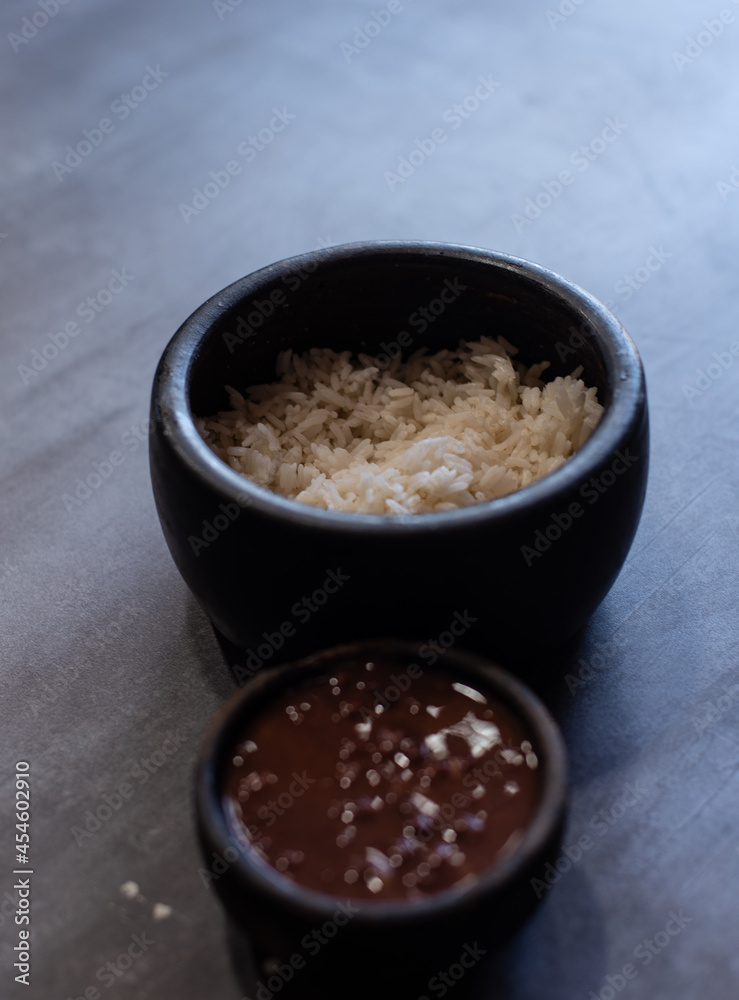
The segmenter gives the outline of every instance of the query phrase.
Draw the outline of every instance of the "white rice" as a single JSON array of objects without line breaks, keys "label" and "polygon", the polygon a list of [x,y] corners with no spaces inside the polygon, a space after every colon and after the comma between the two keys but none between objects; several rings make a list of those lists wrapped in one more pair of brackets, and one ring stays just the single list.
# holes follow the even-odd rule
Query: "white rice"
[{"label": "white rice", "polygon": [[502,338],[482,337],[478,342],[462,342],[457,350],[426,356],[421,350],[405,361],[398,358],[381,371],[372,357],[316,348],[300,355],[287,350],[277,357],[277,382],[248,388],[246,397],[227,386],[232,410],[196,421],[201,435],[219,457],[256,484],[315,507],[342,511],[398,515],[451,510],[508,495],[557,469],[586,441],[603,413],[594,388],[587,388],[579,377],[581,369],[545,384],[538,378],[549,362],[527,368],[511,359],[518,351]]}]

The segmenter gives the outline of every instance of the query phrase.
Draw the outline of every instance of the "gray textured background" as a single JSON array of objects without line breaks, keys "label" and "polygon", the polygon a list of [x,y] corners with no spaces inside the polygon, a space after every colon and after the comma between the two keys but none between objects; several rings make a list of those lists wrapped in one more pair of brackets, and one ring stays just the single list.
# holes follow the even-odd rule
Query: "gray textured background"
[{"label": "gray textured background", "polygon": [[[510,955],[491,970],[483,994],[508,1000],[561,1000],[611,995],[608,979],[632,963],[637,972],[619,994],[632,1000],[723,1000],[736,994],[738,877],[736,570],[739,534],[737,509],[737,358],[727,352],[739,340],[736,303],[739,211],[739,3],[722,0],[584,0],[559,20],[555,0],[503,4],[409,0],[368,46],[344,56],[372,4],[330,1],[221,4],[220,14],[209,0],[67,0],[45,25],[35,2],[6,1],[0,14],[0,282],[4,333],[0,344],[2,701],[0,996],[53,1000],[82,995],[94,985],[103,997],[238,1000],[243,994],[230,972],[222,919],[213,897],[203,888],[191,821],[191,771],[201,728],[233,686],[208,624],[180,580],[159,531],[148,478],[145,444],[150,384],[158,356],[181,320],[216,290],[258,267],[319,245],[375,238],[420,238],[497,248],[549,266],[608,302],[640,348],[648,378],[653,428],[651,480],[639,533],[621,577],[592,620],[538,687],[563,724],[572,764],[572,808],[564,843],[591,845],[547,895]],[[31,763],[32,799],[32,987],[13,983],[12,773],[17,759]],[[600,135],[607,117],[624,123],[624,130],[530,224],[515,224],[528,199]],[[184,221],[180,207],[231,159],[242,172],[198,215]],[[448,137],[393,191],[384,175],[437,127]],[[296,116],[250,164],[235,151],[244,139],[267,125],[275,107]],[[97,974],[135,935],[155,942],[110,986]],[[89,323],[77,311],[117,270],[134,276]],[[107,116],[115,126],[68,173],[52,166]],[[473,92],[481,76],[501,83],[457,129],[444,113]],[[149,65],[168,74],[124,120],[115,101],[142,83]],[[92,837],[74,837],[123,782],[133,790]],[[124,457],[80,503],[64,501],[115,450]],[[648,962],[640,943],[656,937],[676,911],[685,927]],[[24,43],[12,39],[26,16],[43,25]],[[127,902],[118,889],[135,880],[144,898]],[[65,323],[79,323],[79,332],[64,346]],[[173,908],[168,919],[155,921],[153,905]],[[733,18],[714,39],[723,8]]]}]

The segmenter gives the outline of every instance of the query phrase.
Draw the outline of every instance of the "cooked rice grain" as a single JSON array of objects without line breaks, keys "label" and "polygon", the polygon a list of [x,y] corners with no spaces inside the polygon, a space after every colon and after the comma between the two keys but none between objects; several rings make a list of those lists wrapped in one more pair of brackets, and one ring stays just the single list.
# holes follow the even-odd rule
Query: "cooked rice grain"
[{"label": "cooked rice grain", "polygon": [[483,337],[477,342],[462,342],[456,351],[443,350],[430,357],[419,351],[405,361],[397,358],[382,371],[370,356],[315,348],[299,356],[288,350],[277,357],[277,382],[250,387],[245,396],[227,386],[232,410],[196,420],[199,431],[214,452],[232,468],[259,485],[312,506],[343,511],[397,515],[450,510],[505,496],[556,470],[586,441],[602,415],[595,388],[587,388],[579,377],[581,369],[545,384],[539,378],[548,361],[527,368],[513,359],[516,349],[502,338]]}]

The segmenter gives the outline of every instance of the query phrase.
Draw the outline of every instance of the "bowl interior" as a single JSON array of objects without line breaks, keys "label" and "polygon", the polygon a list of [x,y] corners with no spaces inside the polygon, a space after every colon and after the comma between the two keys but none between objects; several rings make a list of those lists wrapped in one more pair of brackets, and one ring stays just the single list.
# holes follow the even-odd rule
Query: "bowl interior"
[{"label": "bowl interior", "polygon": [[[219,307],[206,336],[200,339],[189,368],[189,404],[195,416],[208,416],[230,407],[224,385],[229,384],[241,391],[251,385],[274,380],[276,355],[289,347],[298,353],[317,346],[366,353],[384,360],[399,350],[405,357],[424,346],[429,352],[456,347],[460,340],[501,335],[520,350],[517,357],[528,365],[546,360],[551,364],[542,376],[546,380],[569,373],[582,364],[585,384],[597,387],[599,401],[607,407],[611,398],[618,352],[615,332],[619,325],[589,296],[541,268],[480,251],[381,248],[370,251],[314,253],[269,267],[231,286],[217,297]],[[612,321],[613,329],[603,334],[603,316]]]}]

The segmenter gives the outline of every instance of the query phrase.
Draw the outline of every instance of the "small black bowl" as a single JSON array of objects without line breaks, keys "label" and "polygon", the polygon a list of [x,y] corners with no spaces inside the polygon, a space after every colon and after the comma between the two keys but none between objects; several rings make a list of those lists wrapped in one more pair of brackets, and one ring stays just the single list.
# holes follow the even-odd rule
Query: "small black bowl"
[{"label": "small black bowl", "polygon": [[[153,384],[150,459],[154,496],[165,537],[180,572],[221,635],[243,652],[246,672],[304,655],[331,642],[350,641],[360,634],[463,638],[464,645],[496,655],[551,646],[569,637],[584,623],[612,586],[633,540],[644,500],[648,465],[648,417],[644,376],[636,348],[616,319],[586,292],[539,266],[500,253],[450,245],[419,243],[366,243],[320,250],[271,265],[233,284],[205,303],[179,329],[162,356]],[[511,495],[454,511],[396,517],[320,510],[270,492],[239,475],[213,453],[198,433],[193,416],[208,417],[229,406],[225,384],[241,389],[273,379],[277,352],[322,347],[366,353],[382,359],[396,353],[456,346],[460,340],[501,334],[517,347],[523,363],[552,362],[545,377],[568,374],[581,364],[585,383],[596,388],[605,413],[586,444],[555,472]]]},{"label": "small black bowl", "polygon": [[[291,881],[255,858],[232,823],[224,803],[224,772],[248,722],[275,698],[293,686],[353,662],[379,658],[401,671],[419,660],[419,644],[387,639],[360,642],[318,653],[302,661],[262,672],[227,702],[212,721],[201,745],[196,777],[196,810],[200,843],[205,863],[204,880],[216,891],[227,912],[233,936],[253,952],[259,979],[265,994],[292,983],[284,996],[375,997],[392,985],[395,996],[409,997],[427,993],[432,975],[459,962],[461,956],[489,954],[505,944],[537,906],[541,893],[532,880],[544,880],[546,865],[554,863],[559,849],[566,804],[566,755],[558,727],[538,698],[518,680],[476,655],[454,651],[445,652],[431,670],[466,683],[505,705],[522,724],[537,752],[542,796],[518,846],[481,876],[476,884],[440,891],[419,902],[399,900],[380,902],[349,901],[338,895],[314,891]],[[313,932],[325,927],[326,947],[315,948]],[[301,759],[295,766],[310,768],[310,763]]]}]

